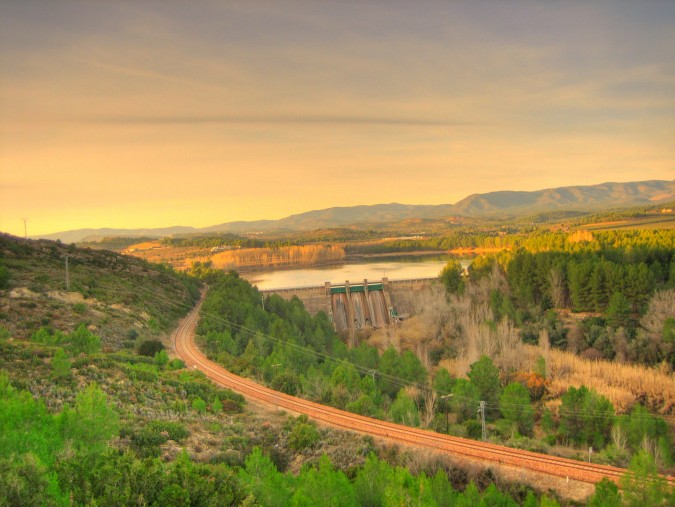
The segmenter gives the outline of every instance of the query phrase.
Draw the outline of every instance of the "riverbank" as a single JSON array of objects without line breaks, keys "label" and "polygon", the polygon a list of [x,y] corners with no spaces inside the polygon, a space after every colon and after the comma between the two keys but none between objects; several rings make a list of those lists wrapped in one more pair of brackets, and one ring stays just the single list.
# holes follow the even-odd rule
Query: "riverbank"
[{"label": "riverbank", "polygon": [[372,253],[363,254],[353,253],[347,254],[346,261],[352,260],[385,258],[398,257],[406,257],[439,256],[448,254],[448,250],[425,250],[421,251],[401,252],[402,251],[394,252]]}]

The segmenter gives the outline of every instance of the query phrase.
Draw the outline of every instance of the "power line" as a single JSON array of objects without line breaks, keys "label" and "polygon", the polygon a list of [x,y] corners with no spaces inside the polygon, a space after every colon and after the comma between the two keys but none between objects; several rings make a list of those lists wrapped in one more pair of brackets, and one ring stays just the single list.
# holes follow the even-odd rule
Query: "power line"
[{"label": "power line", "polygon": [[[376,375],[396,386],[403,388],[410,387],[415,388],[422,392],[428,392],[433,390],[430,386],[413,381],[408,381],[387,373],[353,363],[347,360],[334,357],[327,353],[320,352],[304,346],[247,327],[228,320],[221,316],[211,313],[202,311],[202,317],[208,317],[219,321],[233,331],[244,333],[252,337],[259,336],[279,345],[285,346],[314,358],[323,360],[339,365],[347,364],[352,366],[363,375]],[[141,290],[146,293],[151,294],[155,299],[159,299],[187,310],[193,309],[191,305],[170,297],[159,294],[144,286],[123,278],[107,270],[79,262],[79,264],[89,269],[103,273],[119,281],[124,285],[131,286]],[[675,418],[674,415],[661,414],[657,416],[646,414],[642,416],[632,416],[628,414],[608,414],[604,412],[583,409],[577,410],[558,408],[558,415],[579,415],[591,418],[634,418],[646,420],[650,420],[656,417],[669,418]],[[495,404],[482,401],[485,409],[497,409],[501,406],[508,406],[518,408],[531,408],[532,404],[515,404],[511,403]],[[476,406],[476,400],[472,398],[454,394],[453,403],[465,406]],[[286,318],[268,304],[266,311],[273,312],[282,319]],[[106,287],[109,291],[113,288]]]}]

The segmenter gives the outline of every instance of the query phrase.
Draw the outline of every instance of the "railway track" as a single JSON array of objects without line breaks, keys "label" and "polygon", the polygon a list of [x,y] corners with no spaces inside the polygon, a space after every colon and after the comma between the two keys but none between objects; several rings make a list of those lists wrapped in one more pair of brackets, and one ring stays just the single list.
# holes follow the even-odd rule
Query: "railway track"
[{"label": "railway track", "polygon": [[[445,452],[456,457],[466,457],[492,463],[518,467],[541,473],[594,484],[605,477],[615,482],[626,473],[625,469],[562,458],[446,435],[362,416],[285,394],[265,387],[251,380],[235,375],[209,359],[197,348],[194,338],[201,302],[179,325],[172,337],[177,355],[183,359],[188,367],[198,369],[218,385],[234,390],[249,398],[308,416],[336,427],[384,438],[396,442]],[[675,477],[666,477],[671,486],[675,484]]]}]

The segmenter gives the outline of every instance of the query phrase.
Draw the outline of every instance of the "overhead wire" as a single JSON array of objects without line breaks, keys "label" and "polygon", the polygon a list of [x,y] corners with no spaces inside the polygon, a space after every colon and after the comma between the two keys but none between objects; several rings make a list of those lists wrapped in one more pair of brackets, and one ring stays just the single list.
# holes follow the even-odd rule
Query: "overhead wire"
[{"label": "overhead wire", "polygon": [[[367,367],[300,345],[289,340],[285,340],[231,321],[219,315],[202,311],[202,315],[219,321],[230,329],[247,334],[252,337],[259,336],[272,342],[292,349],[308,356],[330,362],[337,365],[350,365],[365,376],[374,374],[393,385],[403,388],[415,388],[420,391],[429,393],[434,390],[429,385],[403,379],[394,375],[388,374],[377,369]],[[139,289],[155,298],[189,311],[193,307],[185,302],[157,293],[142,285],[123,278],[110,271],[94,266],[85,264],[71,257],[71,264],[75,263],[97,272],[103,273],[117,280],[124,285]],[[558,407],[558,414],[573,415],[579,415],[591,418],[604,419],[608,417],[605,412],[595,411],[590,411],[586,409],[572,410]],[[451,403],[465,406],[475,406],[476,400],[472,398],[453,393]],[[524,409],[533,406],[530,404],[515,404],[507,402],[496,404],[487,401],[486,407],[496,411],[501,406],[506,406]],[[647,420],[652,420],[655,416],[648,414],[641,416],[626,414],[612,414],[609,418],[635,418]],[[268,304],[264,306],[267,312],[272,311],[280,318],[286,320],[283,316]],[[675,415],[659,414],[658,417],[675,419]],[[110,287],[106,289],[114,289]]]}]

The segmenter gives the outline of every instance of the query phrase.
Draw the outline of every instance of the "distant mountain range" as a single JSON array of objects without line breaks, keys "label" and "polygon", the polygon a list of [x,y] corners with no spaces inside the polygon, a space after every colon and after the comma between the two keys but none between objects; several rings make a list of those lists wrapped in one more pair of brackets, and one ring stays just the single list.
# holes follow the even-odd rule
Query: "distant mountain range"
[{"label": "distant mountain range", "polygon": [[656,204],[675,200],[675,180],[652,180],[639,182],[617,183],[612,182],[589,186],[571,186],[532,191],[501,191],[471,195],[454,204],[430,205],[408,205],[395,203],[332,208],[310,211],[277,220],[244,221],[230,222],[203,228],[181,226],[151,229],[80,229],[39,236],[45,239],[60,240],[66,243],[80,242],[114,236],[131,236],[162,237],[177,234],[231,232],[229,233],[303,231],[363,224],[381,224],[416,218],[425,219],[436,219],[454,216],[485,217],[520,216],[549,211],[571,210],[592,212],[605,209]]}]

